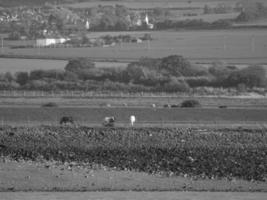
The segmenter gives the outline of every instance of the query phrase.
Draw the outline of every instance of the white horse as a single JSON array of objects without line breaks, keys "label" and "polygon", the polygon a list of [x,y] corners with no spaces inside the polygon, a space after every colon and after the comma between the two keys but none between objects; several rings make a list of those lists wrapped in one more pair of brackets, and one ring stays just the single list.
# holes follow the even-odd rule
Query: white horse
[{"label": "white horse", "polygon": [[132,116],[131,114],[130,119],[131,126],[133,126],[136,120],[136,118],[133,114]]}]

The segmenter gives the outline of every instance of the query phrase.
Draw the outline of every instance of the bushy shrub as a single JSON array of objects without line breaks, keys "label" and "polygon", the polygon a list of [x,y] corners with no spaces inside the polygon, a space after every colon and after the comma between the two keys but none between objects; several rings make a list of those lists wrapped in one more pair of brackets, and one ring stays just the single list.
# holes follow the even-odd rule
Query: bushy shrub
[{"label": "bushy shrub", "polygon": [[20,72],[16,73],[16,82],[20,84],[21,86],[25,85],[28,81],[29,80],[29,76],[27,72]]},{"label": "bushy shrub", "polygon": [[182,108],[189,108],[200,107],[201,105],[199,101],[195,100],[186,100],[182,102],[181,105]]},{"label": "bushy shrub", "polygon": [[266,87],[267,81],[266,74],[266,70],[264,67],[256,65],[257,66],[250,66],[246,68],[236,71],[230,74],[226,80],[225,79],[225,83],[227,86],[234,87],[232,86],[236,87],[240,84],[244,84],[245,86],[249,88],[256,87]]},{"label": "bushy shrub", "polygon": [[188,84],[183,80],[178,80],[178,79],[174,77],[170,77],[172,78],[168,81],[170,82],[165,83],[163,87],[162,88],[164,91],[169,92],[189,92],[190,90],[190,88]]},{"label": "bushy shrub", "polygon": [[58,105],[54,102],[50,102],[43,104],[42,107],[58,107]]},{"label": "bushy shrub", "polygon": [[85,70],[91,69],[95,67],[95,63],[90,60],[91,59],[83,58],[77,58],[69,60],[68,64],[66,65],[65,70],[66,71],[77,73],[82,72]]}]

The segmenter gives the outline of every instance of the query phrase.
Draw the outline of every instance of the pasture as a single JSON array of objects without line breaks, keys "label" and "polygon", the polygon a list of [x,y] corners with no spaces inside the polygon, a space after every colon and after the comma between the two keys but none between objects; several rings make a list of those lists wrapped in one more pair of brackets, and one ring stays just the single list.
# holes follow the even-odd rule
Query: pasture
[{"label": "pasture", "polygon": [[42,125],[58,125],[61,117],[64,116],[72,116],[77,124],[89,126],[102,126],[103,119],[107,116],[114,116],[116,120],[115,126],[127,127],[130,125],[129,118],[131,115],[135,115],[137,120],[135,125],[138,127],[154,126],[159,127],[174,127],[185,124],[190,125],[220,125],[225,125],[229,126],[237,124],[250,125],[264,125],[267,121],[267,109],[236,109],[200,108],[170,108],[138,108],[106,107],[102,108],[84,107],[61,107],[57,108],[27,107],[18,107],[15,106],[11,107],[0,107],[0,115],[1,125],[31,126]]},{"label": "pasture", "polygon": [[97,1],[83,2],[71,4],[65,4],[66,7],[78,8],[93,7],[97,6],[101,4],[103,6],[114,5],[118,4],[119,5],[123,5],[131,9],[144,9],[159,8],[157,7],[164,8],[202,8],[207,4],[210,6],[214,7],[220,3],[225,3],[225,5],[233,6],[238,1],[234,1],[222,0],[224,1],[217,0],[211,1],[213,0],[193,0],[189,2],[184,0],[182,1],[168,0],[158,1],[152,0],[154,1],[143,0],[145,1],[119,1],[114,0],[110,1]]},{"label": "pasture", "polygon": [[182,20],[180,21],[187,20],[195,20],[202,19],[203,21],[210,22],[210,23],[221,19],[234,19],[240,14],[236,12],[232,12],[234,13],[218,14],[203,14],[195,16],[182,16],[174,17],[170,17],[170,19],[175,20]]},{"label": "pasture", "polygon": [[7,72],[13,73],[21,71],[25,71],[29,72],[33,70],[39,70],[37,69],[48,70],[63,70],[67,63],[67,61],[61,60],[52,60],[32,59],[25,59],[5,58],[0,58],[0,72],[4,73]]},{"label": "pasture", "polygon": [[7,107],[17,106],[24,107],[39,107],[50,102],[56,104],[60,107],[74,107],[103,108],[107,107],[108,103],[111,107],[118,108],[116,107],[127,108],[151,108],[153,103],[159,108],[163,108],[164,104],[174,105],[181,104],[185,100],[195,99],[195,100],[199,101],[203,108],[217,108],[223,105],[227,106],[228,108],[251,109],[267,109],[267,101],[265,97],[261,96],[239,96],[235,97],[219,96],[215,96],[211,97],[207,96],[192,96],[177,94],[129,94],[113,93],[109,94],[94,92],[77,93],[69,91],[56,93],[39,91],[0,91],[0,107]]},{"label": "pasture", "polygon": [[[158,58],[176,54],[182,55],[194,62],[210,62],[214,60],[222,60],[229,63],[267,63],[267,32],[264,30],[226,30],[192,31],[162,31],[140,32],[132,32],[129,34],[138,34],[151,33],[153,40],[149,42],[144,42],[139,44],[133,43],[124,43],[120,45],[118,44],[112,47],[71,48],[44,48],[38,49],[34,48],[22,49],[10,49],[6,48],[4,54],[6,55],[50,57],[55,57],[62,59],[72,57],[87,57],[98,60],[114,60],[129,61],[138,59],[141,57],[147,57]],[[103,35],[128,34],[129,32],[104,32],[100,33],[90,33],[92,37]]]},{"label": "pasture", "polygon": [[96,192],[37,192],[39,193],[33,192],[6,192],[2,193],[4,199],[30,200],[40,199],[41,200],[47,199],[70,200],[80,200],[84,199],[93,200],[115,200],[113,199],[120,200],[140,200],[138,199],[147,200],[163,200],[161,199],[170,200],[174,200],[172,199],[181,200],[185,199],[190,200],[196,200],[194,199],[203,200],[224,200],[235,199],[258,200],[265,200],[265,193],[257,192],[238,192],[240,193],[234,192],[131,192],[133,191],[127,192],[101,192]]},{"label": "pasture", "polygon": [[[14,73],[22,71],[26,71],[29,72],[35,70],[64,70],[65,66],[66,66],[67,62],[66,60],[58,60],[52,59],[54,60],[48,59],[30,59],[10,58],[0,58],[0,73],[11,72],[9,73]],[[112,62],[95,62],[95,66],[98,68],[123,68],[127,67],[128,63]]]}]

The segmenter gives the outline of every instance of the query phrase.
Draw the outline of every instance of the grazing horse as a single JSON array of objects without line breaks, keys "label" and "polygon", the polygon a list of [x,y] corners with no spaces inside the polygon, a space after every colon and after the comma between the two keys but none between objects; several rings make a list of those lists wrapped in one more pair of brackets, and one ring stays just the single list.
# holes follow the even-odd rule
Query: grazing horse
[{"label": "grazing horse", "polygon": [[74,124],[74,120],[72,116],[63,116],[60,120],[60,125],[64,125],[63,124],[65,125],[70,124]]},{"label": "grazing horse", "polygon": [[132,116],[131,114],[130,119],[131,126],[133,126],[136,120],[136,118],[133,114]]},{"label": "grazing horse", "polygon": [[109,116],[111,117],[105,117],[104,120],[103,125],[107,127],[113,127],[115,122],[115,117],[113,116]]}]

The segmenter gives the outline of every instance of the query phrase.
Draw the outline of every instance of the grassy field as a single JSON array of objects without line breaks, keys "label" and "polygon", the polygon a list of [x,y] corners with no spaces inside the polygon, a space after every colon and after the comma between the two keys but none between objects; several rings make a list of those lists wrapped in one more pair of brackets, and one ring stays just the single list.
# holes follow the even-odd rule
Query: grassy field
[{"label": "grassy field", "polygon": [[214,1],[210,0],[192,0],[190,4],[189,2],[185,0],[181,1],[168,0],[160,1],[147,1],[149,0],[141,1],[118,1],[115,0],[111,1],[94,1],[78,3],[70,4],[65,4],[66,6],[76,8],[92,7],[100,5],[114,5],[116,4],[123,5],[129,8],[134,9],[143,9],[160,7],[161,8],[195,8],[195,7],[199,8],[203,8],[206,3],[210,6],[215,6],[222,2],[226,4],[227,5],[234,5],[236,1],[232,1],[224,0],[223,1],[217,0]]},{"label": "grassy field", "polygon": [[240,13],[232,12],[234,13],[218,14],[206,14],[194,16],[184,16],[176,17],[172,17],[169,19],[176,20],[187,20],[202,19],[204,21],[208,22],[212,22],[222,19],[235,19],[239,14]]},{"label": "grassy field", "polygon": [[[122,1],[118,0],[106,1],[96,1],[92,0],[94,1],[69,4],[64,4],[67,6],[77,8],[91,7],[99,5],[116,5],[114,4],[124,5],[127,7],[135,9],[142,8],[152,8],[156,7],[169,8],[181,8],[204,7],[205,4],[208,4],[210,6],[216,6],[221,3],[223,3],[228,6],[234,6],[237,1],[238,3],[238,0],[191,0],[190,3],[186,0],[150,0],[132,0]],[[266,1],[264,0],[250,0],[250,2],[261,2],[266,3]]]},{"label": "grassy field", "polygon": [[196,200],[194,199],[203,200],[224,200],[235,199],[258,200],[265,200],[265,193],[256,192],[250,193],[252,192],[243,192],[239,193],[235,192],[79,192],[81,193],[73,192],[53,192],[55,193],[47,192],[34,193],[30,192],[17,192],[15,193],[9,192],[2,193],[4,199],[30,200],[40,199],[41,200],[49,198],[49,199],[68,200],[83,200],[81,199],[97,200],[101,199],[102,200],[114,199],[119,200],[140,200],[138,199],[147,200],[163,200],[161,199],[168,200],[174,200],[172,199],[181,200],[185,199],[190,200]]},{"label": "grassy field", "polygon": [[44,108],[32,107],[13,107],[0,107],[0,115],[1,125],[24,125],[28,126],[41,125],[55,125],[59,124],[59,121],[62,116],[72,116],[77,124],[91,126],[102,126],[103,119],[107,116],[115,116],[117,126],[129,127],[129,118],[131,115],[135,115],[137,119],[136,127],[141,127],[148,126],[167,127],[180,126],[185,124],[200,125],[210,124],[214,126],[219,125],[232,126],[230,125],[240,124],[258,126],[266,124],[267,120],[267,109],[228,109],[206,108],[184,109],[174,108],[170,109],[166,108],[124,108],[120,107],[114,108],[101,108],[79,107]]},{"label": "grassy field", "polygon": [[87,107],[91,108],[100,107],[106,107],[108,104],[112,107],[131,107],[136,108],[141,107],[151,108],[154,103],[158,108],[162,108],[166,104],[175,105],[180,104],[185,100],[195,99],[195,100],[199,101],[203,108],[217,108],[223,105],[227,106],[228,108],[263,109],[267,108],[267,103],[266,99],[262,96],[243,96],[231,97],[215,96],[211,97],[205,96],[192,96],[177,94],[144,94],[141,96],[137,94],[133,95],[129,94],[116,94],[104,95],[100,93],[92,93],[80,94],[70,93],[60,94],[43,93],[45,92],[19,91],[15,92],[9,91],[0,91],[0,107],[25,106],[31,106],[40,107],[44,104],[51,102],[55,103],[60,107]]},{"label": "grassy field", "polygon": [[[135,60],[141,57],[155,57],[153,58],[163,57],[175,54],[183,55],[184,56],[195,62],[210,62],[217,59],[232,63],[267,63],[267,33],[263,30],[225,30],[221,31],[215,30],[213,31],[160,31],[150,32],[154,40],[150,42],[145,42],[140,44],[126,43],[112,47],[72,48],[42,48],[38,51],[36,48],[22,49],[5,49],[4,54],[17,55],[37,56],[65,58],[68,57],[89,57],[95,59]],[[103,35],[128,34],[128,32],[104,32],[100,33],[91,33],[92,37]],[[143,34],[146,32],[133,32],[131,34]]]},{"label": "grassy field", "polygon": [[[48,70],[64,70],[65,66],[66,66],[67,62],[66,60],[61,60],[41,59],[29,59],[9,58],[0,58],[0,73],[10,72],[13,73],[21,71],[25,71],[29,72],[33,70],[39,70],[37,69]],[[108,62],[95,62],[95,66],[99,68],[124,68],[126,67],[128,63]]]},{"label": "grassy field", "polygon": [[14,73],[20,71],[25,71],[29,72],[30,71],[39,69],[46,70],[63,70],[67,63],[67,61],[61,60],[52,60],[32,59],[24,59],[4,58],[0,58],[0,72],[5,73],[5,72],[9,72]]}]

